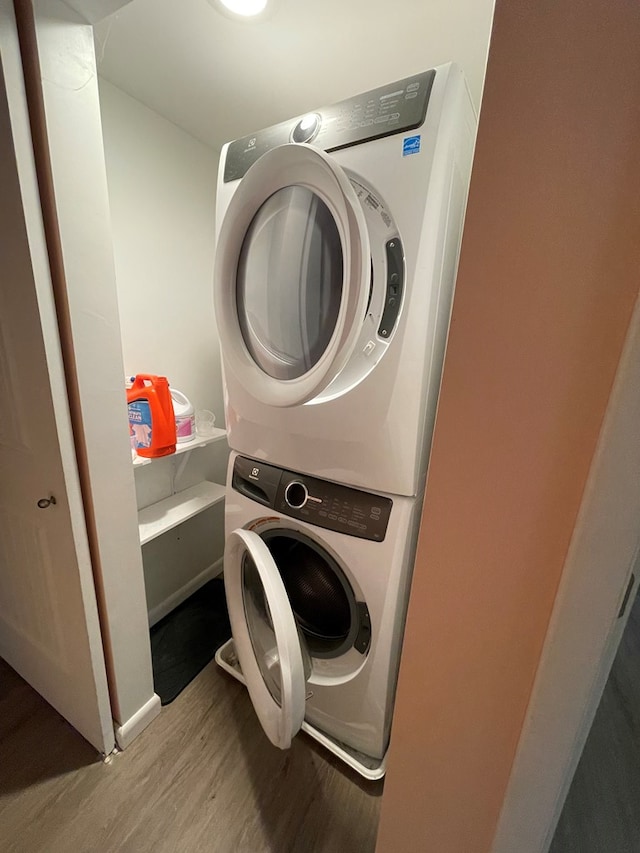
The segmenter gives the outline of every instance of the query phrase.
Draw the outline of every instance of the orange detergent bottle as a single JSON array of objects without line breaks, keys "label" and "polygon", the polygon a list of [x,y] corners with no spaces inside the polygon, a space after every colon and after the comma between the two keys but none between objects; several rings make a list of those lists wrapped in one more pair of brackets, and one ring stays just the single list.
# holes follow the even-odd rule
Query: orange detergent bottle
[{"label": "orange detergent bottle", "polygon": [[167,378],[153,375],[139,374],[134,379],[132,386],[127,391],[129,426],[133,445],[138,455],[146,457],[161,457],[174,453],[176,448],[176,423]]}]

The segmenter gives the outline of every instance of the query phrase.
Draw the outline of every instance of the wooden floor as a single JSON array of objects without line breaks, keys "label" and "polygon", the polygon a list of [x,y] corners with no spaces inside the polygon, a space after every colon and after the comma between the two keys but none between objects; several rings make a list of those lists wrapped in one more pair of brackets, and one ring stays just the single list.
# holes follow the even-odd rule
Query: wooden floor
[{"label": "wooden floor", "polygon": [[[12,670],[0,660],[0,852],[5,853],[165,853],[374,853],[382,783],[365,783],[304,735],[297,738],[291,751],[282,752],[270,746],[259,727],[245,690],[211,663],[128,749],[102,764],[91,747]],[[636,601],[552,844],[551,853],[640,853],[640,603]]]},{"label": "wooden floor", "polygon": [[80,736],[1,660],[0,665],[0,850],[4,853],[116,853],[164,852],[199,853],[369,853],[374,850],[382,783],[362,782],[306,736],[298,736],[291,750],[283,752],[270,746],[258,724],[244,688],[211,663],[126,751],[116,755],[105,765]]},{"label": "wooden floor", "polygon": [[635,603],[565,805],[551,848],[551,853],[640,853],[640,597]]}]

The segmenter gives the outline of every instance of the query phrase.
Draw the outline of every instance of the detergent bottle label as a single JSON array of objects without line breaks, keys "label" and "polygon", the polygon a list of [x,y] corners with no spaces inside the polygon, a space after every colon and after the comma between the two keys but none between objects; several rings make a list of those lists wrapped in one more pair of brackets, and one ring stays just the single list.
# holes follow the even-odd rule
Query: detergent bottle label
[{"label": "detergent bottle label", "polygon": [[176,416],[175,420],[176,424],[177,438],[178,442],[191,440],[194,436],[194,415],[189,415],[187,416]]},{"label": "detergent bottle label", "polygon": [[129,427],[135,449],[150,447],[152,439],[152,422],[151,409],[148,400],[142,399],[128,403],[128,407]]}]

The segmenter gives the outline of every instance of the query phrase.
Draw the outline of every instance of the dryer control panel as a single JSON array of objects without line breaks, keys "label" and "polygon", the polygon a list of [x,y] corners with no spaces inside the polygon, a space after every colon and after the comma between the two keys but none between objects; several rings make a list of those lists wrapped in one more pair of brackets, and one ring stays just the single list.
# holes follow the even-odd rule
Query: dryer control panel
[{"label": "dryer control panel", "polygon": [[326,151],[331,151],[390,135],[415,129],[424,123],[430,94],[436,72],[432,69],[332,105],[264,129],[232,142],[228,148],[225,161],[224,183],[242,178],[254,162],[264,153],[274,147],[291,142],[310,143]]},{"label": "dryer control panel", "polygon": [[374,541],[384,541],[392,506],[392,499],[283,469],[244,457],[238,456],[235,461],[232,482],[233,489],[255,501],[291,517],[306,521],[319,527]]}]

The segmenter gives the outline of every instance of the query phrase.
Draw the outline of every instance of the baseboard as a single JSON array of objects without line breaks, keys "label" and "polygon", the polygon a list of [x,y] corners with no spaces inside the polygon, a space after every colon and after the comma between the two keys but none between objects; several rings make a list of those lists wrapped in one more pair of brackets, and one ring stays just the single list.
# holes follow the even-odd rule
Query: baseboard
[{"label": "baseboard", "polygon": [[123,750],[159,715],[161,708],[161,702],[159,696],[154,693],[150,699],[131,717],[123,724],[114,726],[115,739],[118,747]]},{"label": "baseboard", "polygon": [[174,609],[208,581],[222,573],[224,559],[220,558],[197,575],[148,612],[149,627],[151,627]]}]

